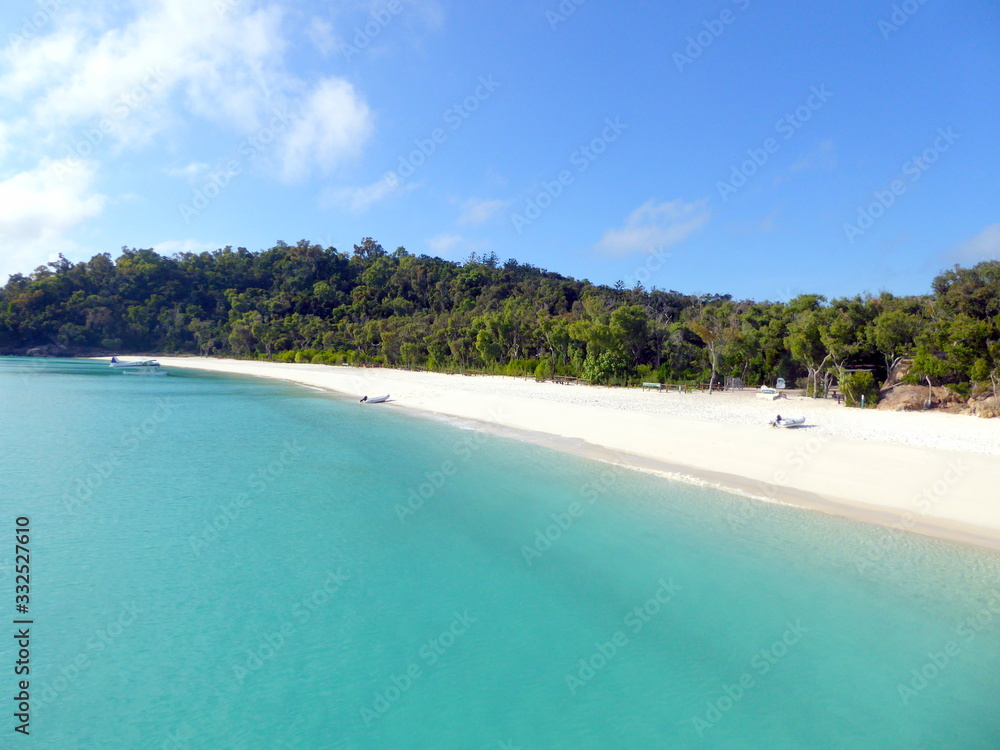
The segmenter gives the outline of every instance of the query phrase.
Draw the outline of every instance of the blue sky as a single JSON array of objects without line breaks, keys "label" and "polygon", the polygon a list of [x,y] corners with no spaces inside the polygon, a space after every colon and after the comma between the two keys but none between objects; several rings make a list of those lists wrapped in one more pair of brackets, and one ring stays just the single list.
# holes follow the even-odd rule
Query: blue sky
[{"label": "blue sky", "polygon": [[471,252],[494,253],[591,281],[778,300],[813,291],[835,296],[883,289],[901,294],[926,292],[934,275],[947,266],[1000,257],[1000,5],[990,0],[822,3],[741,1],[609,3],[604,0],[258,2],[254,0],[165,0],[142,2],[9,1],[0,29],[0,276],[30,270],[62,253],[74,261],[129,245],[169,252],[243,246],[255,250],[303,239],[344,250],[370,235],[385,246],[462,261]]}]

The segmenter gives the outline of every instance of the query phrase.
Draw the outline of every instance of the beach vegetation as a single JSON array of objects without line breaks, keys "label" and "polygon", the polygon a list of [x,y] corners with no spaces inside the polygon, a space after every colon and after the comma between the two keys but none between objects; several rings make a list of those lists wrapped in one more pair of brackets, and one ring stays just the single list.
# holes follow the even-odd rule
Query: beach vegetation
[{"label": "beach vegetation", "polygon": [[1000,260],[946,270],[933,279],[928,294],[902,297],[883,292],[829,300],[819,294],[802,294],[785,301],[738,300],[724,294],[693,295],[666,289],[595,284],[496,256],[472,254],[462,263],[385,248],[367,237],[349,253],[303,241],[254,252],[229,246],[210,252],[161,255],[150,249],[123,248],[117,258],[106,252],[78,264],[62,257],[27,274],[14,274],[0,290],[0,353],[126,354],[179,353],[330,365],[383,366],[541,378],[568,375],[614,386],[653,382],[714,388],[733,378],[750,387],[799,382],[809,395],[826,395],[838,381],[843,394],[864,392],[867,406],[873,385],[851,376],[850,370],[869,369],[875,385],[888,381],[947,388],[963,397],[1000,390]]},{"label": "beach vegetation", "polygon": [[554,373],[554,366],[550,358],[544,358],[537,364],[534,375],[537,381],[543,382],[551,379]]},{"label": "beach vegetation", "polygon": [[866,371],[846,374],[842,375],[839,380],[839,387],[845,398],[845,404],[849,407],[857,407],[874,408],[878,402],[879,388],[872,373]]}]

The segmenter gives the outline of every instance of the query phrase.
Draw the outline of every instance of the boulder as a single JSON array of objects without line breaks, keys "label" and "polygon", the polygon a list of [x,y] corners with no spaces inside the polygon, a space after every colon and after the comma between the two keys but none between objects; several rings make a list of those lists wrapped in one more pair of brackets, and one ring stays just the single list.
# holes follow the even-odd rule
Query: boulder
[{"label": "boulder", "polygon": [[929,396],[927,387],[920,385],[905,385],[899,384],[880,391],[877,409],[896,411],[916,411],[928,408],[953,408],[960,405],[962,400],[958,395],[943,387],[936,387],[932,388]]},{"label": "boulder", "polygon": [[65,348],[57,344],[47,344],[41,346],[28,349],[25,354],[30,357],[56,357],[60,356],[66,352]]},{"label": "boulder", "polygon": [[1000,418],[1000,397],[990,396],[986,398],[975,400],[970,400],[969,405],[969,413],[982,418]]},{"label": "boulder", "polygon": [[912,365],[912,359],[907,358],[899,360],[889,373],[882,387],[883,391],[901,383],[908,373]]}]

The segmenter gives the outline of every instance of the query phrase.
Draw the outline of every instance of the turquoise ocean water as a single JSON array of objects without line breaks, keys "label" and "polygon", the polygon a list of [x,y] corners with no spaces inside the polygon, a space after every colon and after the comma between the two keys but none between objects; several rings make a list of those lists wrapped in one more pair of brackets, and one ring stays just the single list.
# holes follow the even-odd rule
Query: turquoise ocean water
[{"label": "turquoise ocean water", "polygon": [[[264,748],[522,748],[1000,748],[1000,562],[996,554],[780,506],[761,505],[714,490],[669,482],[446,423],[287,384],[174,370],[168,378],[126,377],[98,362],[0,358],[0,611],[11,633],[0,639],[3,748]],[[30,737],[14,733],[14,525],[17,517],[30,517]]]}]

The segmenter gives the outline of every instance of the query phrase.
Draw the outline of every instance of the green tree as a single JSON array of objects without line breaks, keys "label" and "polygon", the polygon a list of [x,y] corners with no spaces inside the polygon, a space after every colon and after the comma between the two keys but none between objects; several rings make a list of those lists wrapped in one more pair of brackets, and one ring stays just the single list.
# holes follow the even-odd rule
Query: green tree
[{"label": "green tree", "polygon": [[807,369],[810,386],[810,393],[814,398],[819,396],[818,374],[830,359],[830,355],[822,339],[822,319],[820,311],[816,309],[806,309],[799,312],[789,323],[786,343],[793,357],[804,365]]},{"label": "green tree", "polygon": [[696,319],[688,323],[689,328],[702,339],[707,349],[711,371],[709,386],[709,394],[713,391],[717,375],[719,359],[725,350],[736,338],[739,332],[739,322],[736,307],[732,302],[727,301],[716,305],[710,305],[703,308]]}]

